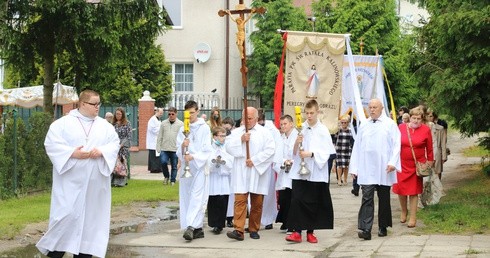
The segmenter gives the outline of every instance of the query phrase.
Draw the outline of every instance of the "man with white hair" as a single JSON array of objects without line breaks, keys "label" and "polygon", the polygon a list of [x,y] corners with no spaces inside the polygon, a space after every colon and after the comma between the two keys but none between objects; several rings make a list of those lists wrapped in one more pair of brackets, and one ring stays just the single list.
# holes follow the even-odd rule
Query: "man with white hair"
[{"label": "man with white hair", "polygon": [[108,122],[112,124],[114,115],[112,115],[114,114],[110,112],[106,112],[105,117],[105,118],[107,121]]},{"label": "man with white hair", "polygon": [[358,237],[367,240],[371,240],[371,231],[374,219],[374,192],[377,191],[379,201],[378,220],[379,229],[378,236],[383,237],[387,235],[387,227],[392,227],[392,217],[390,199],[390,190],[392,185],[397,182],[396,172],[401,170],[400,158],[401,138],[397,123],[382,113],[383,107],[382,102],[378,99],[372,99],[368,105],[370,118],[361,124],[358,130],[356,140],[353,147],[349,169],[349,173],[355,177],[362,190],[362,201],[358,216]]},{"label": "man with white hair", "polygon": [[235,194],[234,213],[234,226],[235,230],[227,233],[227,237],[241,241],[244,240],[244,228],[247,215],[247,209],[248,197],[250,196],[251,205],[248,225],[251,239],[258,239],[261,237],[258,233],[261,222],[262,210],[264,195],[268,194],[271,170],[270,169],[273,160],[275,149],[275,144],[274,139],[269,130],[257,124],[258,120],[258,110],[252,107],[247,107],[246,112],[243,113],[242,118],[243,124],[239,127],[233,130],[231,134],[227,139],[226,149],[228,153],[235,157],[231,178],[232,188]]}]

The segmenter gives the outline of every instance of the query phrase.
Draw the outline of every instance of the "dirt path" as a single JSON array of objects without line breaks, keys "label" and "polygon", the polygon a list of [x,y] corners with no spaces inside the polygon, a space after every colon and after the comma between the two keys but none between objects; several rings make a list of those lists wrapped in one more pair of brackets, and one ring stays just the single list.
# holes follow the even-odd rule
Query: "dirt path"
[{"label": "dirt path", "polygon": [[[479,160],[476,158],[467,158],[463,156],[461,152],[464,148],[475,145],[477,138],[461,138],[459,134],[455,133],[450,133],[448,140],[448,145],[452,153],[449,158],[444,167],[444,171],[442,179],[445,189],[453,188],[466,179],[473,175],[469,173],[464,173],[466,168],[474,164]],[[168,217],[169,211],[168,206],[174,206],[178,204],[174,203],[164,203],[155,208],[154,204],[144,203],[135,203],[129,207],[113,207],[111,219],[111,229],[115,230],[123,228],[129,225],[142,225],[156,218]],[[22,230],[20,234],[10,240],[0,240],[0,257],[3,252],[17,248],[24,247],[35,244],[41,236],[43,231],[47,229],[47,221],[28,225]],[[392,205],[394,219],[399,216],[398,212],[399,208],[395,201]],[[128,229],[137,231],[139,229]]]}]

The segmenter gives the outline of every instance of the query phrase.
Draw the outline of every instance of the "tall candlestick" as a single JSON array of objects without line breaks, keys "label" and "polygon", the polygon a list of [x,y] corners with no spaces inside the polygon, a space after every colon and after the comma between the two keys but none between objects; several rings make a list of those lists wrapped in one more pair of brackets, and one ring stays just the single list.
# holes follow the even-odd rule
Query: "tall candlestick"
[{"label": "tall candlestick", "polygon": [[296,123],[296,127],[299,129],[303,128],[302,127],[302,122],[301,107],[299,106],[295,106],[295,111]]},{"label": "tall candlestick", "polygon": [[190,112],[188,111],[184,111],[184,133],[189,133],[190,131]]}]

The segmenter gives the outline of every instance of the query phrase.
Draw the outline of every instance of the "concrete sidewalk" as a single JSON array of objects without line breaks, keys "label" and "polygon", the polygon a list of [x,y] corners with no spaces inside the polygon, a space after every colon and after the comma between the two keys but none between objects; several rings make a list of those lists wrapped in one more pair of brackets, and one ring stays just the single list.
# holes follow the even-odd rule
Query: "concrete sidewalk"
[{"label": "concrete sidewalk", "polygon": [[[178,219],[168,220],[161,218],[159,222],[154,222],[144,225],[147,229],[137,233],[127,233],[111,236],[110,244],[117,247],[120,256],[159,257],[279,257],[430,257],[490,257],[490,235],[423,235],[416,229],[424,226],[419,220],[416,228],[410,228],[399,222],[400,210],[397,196],[392,193],[393,228],[388,228],[388,237],[377,237],[377,218],[375,218],[372,240],[368,241],[357,238],[357,215],[362,197],[354,197],[350,192],[352,186],[337,186],[334,174],[330,185],[335,217],[333,230],[320,230],[314,231],[320,241],[316,244],[310,244],[304,239],[302,243],[292,243],[285,241],[285,233],[279,230],[280,224],[274,224],[274,230],[260,230],[261,240],[250,239],[247,233],[244,241],[239,242],[228,238],[225,233],[229,228],[219,235],[214,235],[206,224],[206,218],[204,224],[205,238],[187,242],[182,237],[183,232],[180,228]],[[476,158],[466,158],[458,153],[453,153],[445,165],[444,177],[450,177],[452,173],[462,173],[457,168],[465,164],[474,164],[480,161]],[[152,174],[146,171],[146,166],[132,166],[132,179],[164,180],[162,174]]]}]

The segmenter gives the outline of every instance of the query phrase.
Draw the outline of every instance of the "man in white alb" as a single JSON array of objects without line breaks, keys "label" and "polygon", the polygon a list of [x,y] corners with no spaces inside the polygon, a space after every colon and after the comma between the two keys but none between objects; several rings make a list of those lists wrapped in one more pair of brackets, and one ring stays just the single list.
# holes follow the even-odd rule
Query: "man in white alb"
[{"label": "man in white alb", "polygon": [[163,108],[157,108],[154,115],[149,119],[147,126],[146,143],[146,147],[148,151],[148,170],[152,173],[158,173],[162,172],[162,165],[160,161],[159,154],[160,153],[156,154],[156,147],[158,135],[160,129],[161,123],[160,119],[163,114]]},{"label": "man in white alb", "polygon": [[47,154],[53,164],[53,183],[52,187],[50,217],[48,230],[36,245],[41,252],[49,257],[63,257],[65,252],[71,253],[76,257],[105,257],[109,238],[111,199],[111,174],[115,165],[119,147],[119,138],[113,126],[98,116],[100,101],[99,94],[91,90],[85,90],[80,93],[78,109],[70,111],[68,115],[62,117],[51,124],[44,143]]}]

